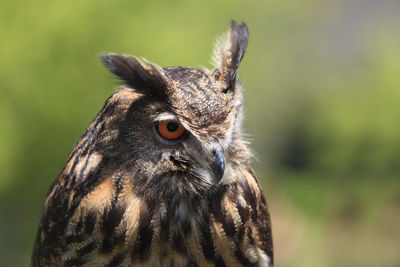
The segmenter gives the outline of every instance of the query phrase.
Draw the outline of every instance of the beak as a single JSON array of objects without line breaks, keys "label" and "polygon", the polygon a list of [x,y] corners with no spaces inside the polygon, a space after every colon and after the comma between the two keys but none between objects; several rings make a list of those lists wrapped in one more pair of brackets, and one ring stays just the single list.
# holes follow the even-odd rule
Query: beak
[{"label": "beak", "polygon": [[221,150],[215,150],[211,165],[210,165],[212,172],[213,170],[215,181],[215,183],[218,183],[220,181],[224,174],[225,168],[225,161],[224,156]]}]

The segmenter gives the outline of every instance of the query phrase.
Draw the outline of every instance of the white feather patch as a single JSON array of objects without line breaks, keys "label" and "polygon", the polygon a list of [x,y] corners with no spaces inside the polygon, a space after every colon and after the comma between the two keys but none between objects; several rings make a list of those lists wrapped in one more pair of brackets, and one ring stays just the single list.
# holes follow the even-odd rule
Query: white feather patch
[{"label": "white feather patch", "polygon": [[266,255],[266,253],[259,248],[257,248],[259,257],[259,267],[268,267],[270,263],[270,259],[268,255]]}]

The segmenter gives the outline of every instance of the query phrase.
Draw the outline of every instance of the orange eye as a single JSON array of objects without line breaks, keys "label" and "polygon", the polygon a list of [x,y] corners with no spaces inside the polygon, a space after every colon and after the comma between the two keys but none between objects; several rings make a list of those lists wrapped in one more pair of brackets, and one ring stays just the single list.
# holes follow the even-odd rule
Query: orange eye
[{"label": "orange eye", "polygon": [[185,129],[181,123],[171,120],[162,120],[164,121],[159,121],[156,127],[160,135],[164,138],[168,140],[175,140],[179,138],[184,134],[185,130]]}]

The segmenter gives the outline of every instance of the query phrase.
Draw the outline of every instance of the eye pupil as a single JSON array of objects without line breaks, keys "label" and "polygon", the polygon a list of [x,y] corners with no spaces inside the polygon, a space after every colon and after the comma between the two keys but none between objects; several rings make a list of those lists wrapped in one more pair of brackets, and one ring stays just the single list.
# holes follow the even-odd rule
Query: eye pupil
[{"label": "eye pupil", "polygon": [[173,132],[177,131],[179,127],[179,124],[176,122],[168,122],[166,126],[168,131]]}]

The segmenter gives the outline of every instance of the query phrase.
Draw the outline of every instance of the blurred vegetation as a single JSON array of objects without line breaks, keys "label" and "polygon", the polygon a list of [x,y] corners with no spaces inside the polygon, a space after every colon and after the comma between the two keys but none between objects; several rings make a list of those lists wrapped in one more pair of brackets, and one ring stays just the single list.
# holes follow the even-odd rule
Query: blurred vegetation
[{"label": "blurred vegetation", "polygon": [[350,0],[326,1],[306,0],[299,2],[287,1],[148,1],[58,1],[45,0],[40,2],[3,0],[0,6],[0,119],[0,266],[28,266],[41,206],[51,183],[59,172],[74,143],[100,109],[105,100],[117,87],[116,81],[97,61],[98,53],[110,51],[142,56],[162,66],[181,65],[197,67],[208,64],[214,38],[226,30],[230,19],[246,22],[251,30],[248,50],[240,69],[240,75],[246,90],[246,130],[256,156],[255,166],[265,188],[273,220],[277,266],[400,266],[400,181],[400,127],[398,121],[400,114],[400,38],[398,31],[400,24],[400,1]]}]

